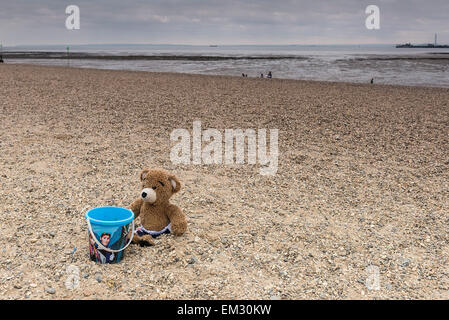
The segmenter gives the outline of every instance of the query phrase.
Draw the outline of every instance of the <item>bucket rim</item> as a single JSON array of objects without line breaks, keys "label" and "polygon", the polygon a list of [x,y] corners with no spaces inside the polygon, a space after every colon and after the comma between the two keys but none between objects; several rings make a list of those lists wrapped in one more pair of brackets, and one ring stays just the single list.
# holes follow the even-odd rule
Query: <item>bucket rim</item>
[{"label": "bucket rim", "polygon": [[[100,225],[105,225],[109,226],[116,225],[126,225],[130,223],[134,220],[134,212],[131,210],[127,208],[120,207],[114,206],[103,206],[99,207],[96,207],[88,210],[85,214],[85,219],[95,224]],[[131,213],[130,217],[122,220],[112,221],[108,221],[100,220],[90,217],[89,214],[92,211],[98,209],[118,209],[128,211]]]}]

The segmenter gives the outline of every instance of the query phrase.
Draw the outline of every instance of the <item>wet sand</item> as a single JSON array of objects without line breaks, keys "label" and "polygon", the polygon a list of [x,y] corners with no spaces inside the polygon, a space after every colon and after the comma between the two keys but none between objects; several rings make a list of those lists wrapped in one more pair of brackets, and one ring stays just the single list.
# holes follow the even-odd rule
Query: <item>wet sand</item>
[{"label": "wet sand", "polygon": [[[0,64],[0,164],[1,170],[0,299],[410,299],[449,299],[449,247],[448,224],[449,202],[449,89],[230,77],[101,70]],[[86,209],[106,205],[128,206],[140,193],[139,172],[144,167],[162,167],[175,173],[184,186],[172,199],[188,216],[188,232],[182,237],[164,235],[157,239],[154,247],[131,246],[120,264],[102,266],[88,260],[87,228],[83,217]],[[170,160],[170,133],[177,128],[192,130],[194,120],[200,120],[203,128],[279,129],[279,162],[276,176],[261,176],[258,165],[174,165]],[[79,268],[79,288],[66,287],[69,266]]]}]

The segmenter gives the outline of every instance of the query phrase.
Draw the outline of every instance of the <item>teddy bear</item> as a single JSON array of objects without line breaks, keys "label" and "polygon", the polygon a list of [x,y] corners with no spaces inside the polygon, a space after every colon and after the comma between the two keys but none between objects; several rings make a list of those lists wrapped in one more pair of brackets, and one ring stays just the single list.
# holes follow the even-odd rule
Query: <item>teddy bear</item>
[{"label": "teddy bear", "polygon": [[181,187],[181,183],[176,176],[162,169],[146,169],[141,172],[140,177],[142,189],[140,197],[131,204],[130,208],[134,213],[135,219],[140,216],[141,226],[137,227],[133,238],[133,242],[142,246],[154,245],[154,238],[165,233],[172,233],[177,236],[184,234],[187,229],[187,224],[186,217],[179,207],[168,202],[172,195],[180,191]]}]

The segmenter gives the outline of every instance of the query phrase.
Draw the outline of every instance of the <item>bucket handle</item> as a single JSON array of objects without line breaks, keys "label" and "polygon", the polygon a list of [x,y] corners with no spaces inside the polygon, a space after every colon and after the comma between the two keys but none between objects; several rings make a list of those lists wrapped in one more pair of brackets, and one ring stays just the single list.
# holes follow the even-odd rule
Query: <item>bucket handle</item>
[{"label": "bucket handle", "polygon": [[134,235],[135,230],[134,219],[132,221],[132,231],[131,236],[128,243],[123,248],[118,250],[114,250],[109,248],[104,247],[104,245],[100,242],[97,239],[94,233],[93,232],[90,221],[90,220],[87,216],[86,220],[87,220],[88,227],[90,234],[94,240],[95,242],[101,250],[105,250],[105,251],[113,253],[117,253],[122,251],[126,249],[131,243]]}]

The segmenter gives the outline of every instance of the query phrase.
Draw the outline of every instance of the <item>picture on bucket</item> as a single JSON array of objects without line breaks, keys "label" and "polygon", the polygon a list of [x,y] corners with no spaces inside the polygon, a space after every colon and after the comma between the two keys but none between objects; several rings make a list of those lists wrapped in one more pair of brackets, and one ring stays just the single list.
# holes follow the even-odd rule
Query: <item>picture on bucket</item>
[{"label": "picture on bucket", "polygon": [[[121,261],[124,255],[124,251],[131,241],[134,230],[134,216],[133,212],[127,209],[115,207],[102,207],[89,210],[86,214],[86,219],[88,224],[89,250],[90,259],[101,264],[108,264],[117,263]],[[131,235],[131,239],[128,239],[128,235]]]},{"label": "picture on bucket", "polygon": [[[89,248],[90,256],[91,260],[102,264],[113,263],[119,262],[121,260],[122,252],[117,253],[111,252],[104,249],[98,248],[98,246],[90,233],[89,234]],[[102,245],[106,248],[116,249],[120,249],[125,243],[130,229],[126,227],[122,227],[122,231],[119,240],[112,244],[111,243],[111,234],[107,232],[103,232],[99,238]]]}]

